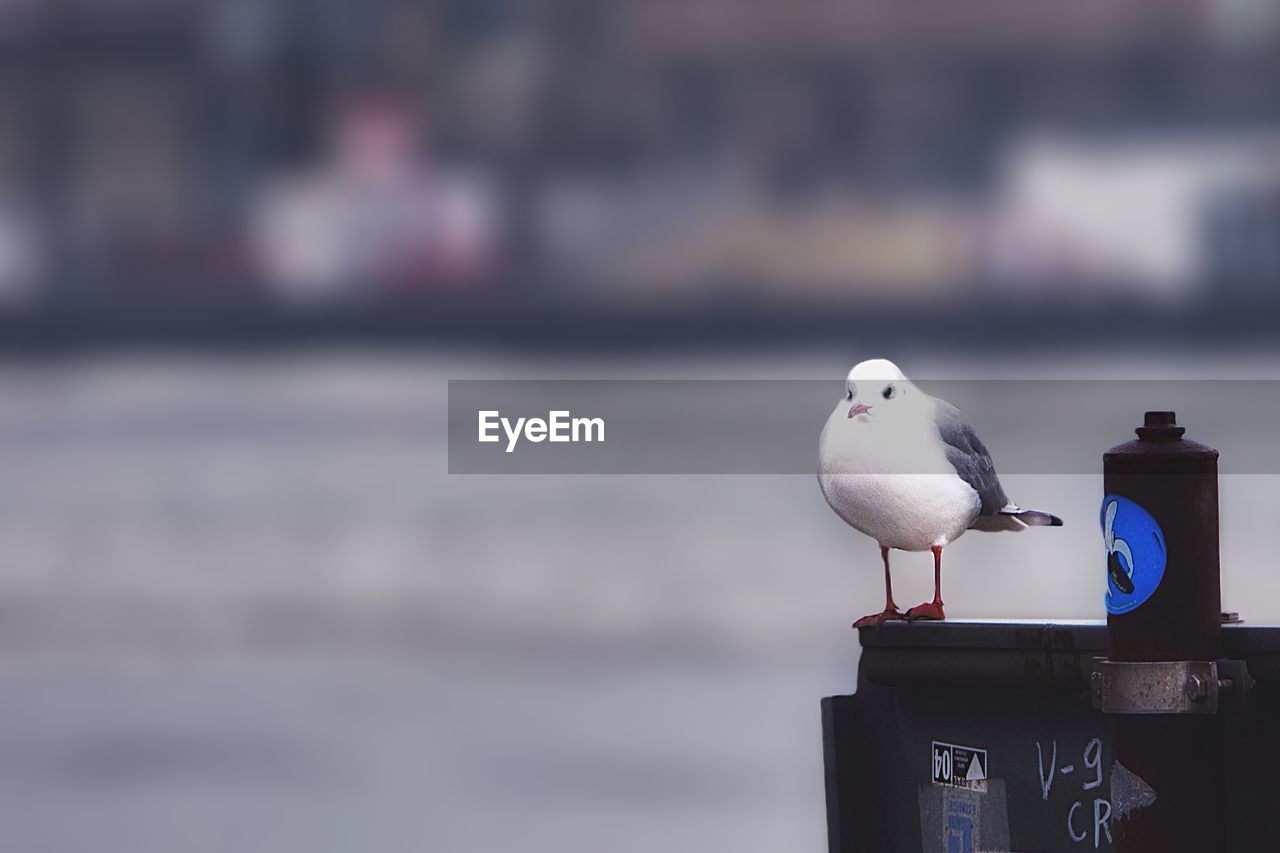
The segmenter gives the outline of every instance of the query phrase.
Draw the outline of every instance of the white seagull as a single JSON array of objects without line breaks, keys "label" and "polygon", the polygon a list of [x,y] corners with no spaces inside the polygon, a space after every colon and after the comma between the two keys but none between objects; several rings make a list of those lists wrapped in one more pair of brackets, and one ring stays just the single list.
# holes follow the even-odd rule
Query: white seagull
[{"label": "white seagull", "polygon": [[[821,434],[818,479],[827,502],[847,523],[878,542],[884,566],[886,601],[884,611],[857,619],[855,629],[895,619],[945,619],[939,583],[942,549],[969,529],[988,531],[1019,531],[1028,526],[1061,526],[1061,519],[1048,513],[1021,509],[1009,500],[1000,484],[989,452],[955,406],[920,391],[889,360],[875,359],[858,363],[847,375],[843,398],[829,417]],[[934,600],[900,612],[893,601],[889,564],[889,550],[932,551],[934,557],[935,591]]]}]

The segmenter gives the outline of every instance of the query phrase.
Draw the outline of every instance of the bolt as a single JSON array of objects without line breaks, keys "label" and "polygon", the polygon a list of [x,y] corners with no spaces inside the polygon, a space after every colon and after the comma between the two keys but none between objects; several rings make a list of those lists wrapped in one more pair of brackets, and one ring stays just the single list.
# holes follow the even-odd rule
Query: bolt
[{"label": "bolt", "polygon": [[1199,702],[1205,700],[1208,696],[1209,683],[1204,677],[1198,674],[1192,674],[1187,679],[1184,686],[1184,693],[1188,700],[1192,702]]}]

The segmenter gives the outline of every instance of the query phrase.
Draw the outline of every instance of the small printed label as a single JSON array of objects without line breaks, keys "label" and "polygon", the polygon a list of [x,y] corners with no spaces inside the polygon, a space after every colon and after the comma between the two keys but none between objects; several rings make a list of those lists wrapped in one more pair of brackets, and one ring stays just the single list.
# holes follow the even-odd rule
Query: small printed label
[{"label": "small printed label", "polygon": [[932,780],[934,784],[945,785],[985,793],[987,789],[988,767],[987,750],[934,741],[932,745]]},{"label": "small printed label", "polygon": [[1164,536],[1158,522],[1144,507],[1126,497],[1108,494],[1104,499],[1101,512],[1101,521],[1106,552],[1108,576],[1105,603],[1107,611],[1112,614],[1124,614],[1144,604],[1159,586],[1164,574],[1167,558]]}]

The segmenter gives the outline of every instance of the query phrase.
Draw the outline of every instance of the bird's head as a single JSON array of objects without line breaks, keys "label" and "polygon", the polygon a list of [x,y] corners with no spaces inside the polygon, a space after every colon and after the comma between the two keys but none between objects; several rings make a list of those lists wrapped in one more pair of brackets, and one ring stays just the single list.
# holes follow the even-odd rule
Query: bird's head
[{"label": "bird's head", "polygon": [[913,399],[915,389],[896,365],[886,359],[872,359],[858,363],[850,370],[845,383],[845,403],[848,407],[848,418],[864,422],[900,413]]}]

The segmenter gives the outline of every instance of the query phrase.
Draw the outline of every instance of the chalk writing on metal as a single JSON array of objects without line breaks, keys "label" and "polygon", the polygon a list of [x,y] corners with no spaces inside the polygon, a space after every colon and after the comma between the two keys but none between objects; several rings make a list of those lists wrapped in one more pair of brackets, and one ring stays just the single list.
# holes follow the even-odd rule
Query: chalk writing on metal
[{"label": "chalk writing on metal", "polygon": [[[1085,845],[1091,840],[1093,850],[1112,843],[1110,824],[1112,806],[1108,799],[1100,797],[1087,798],[1081,797],[1072,801],[1067,810],[1064,820],[1068,837],[1073,843]],[[1043,801],[1049,801],[1056,776],[1069,776],[1077,769],[1074,763],[1058,767],[1058,742],[1053,738],[1048,747],[1036,741],[1037,765]],[[1101,787],[1105,778],[1102,757],[1103,747],[1101,739],[1094,737],[1087,742],[1080,754],[1086,771],[1092,771],[1089,778],[1082,782],[1081,791],[1087,792]]]}]

